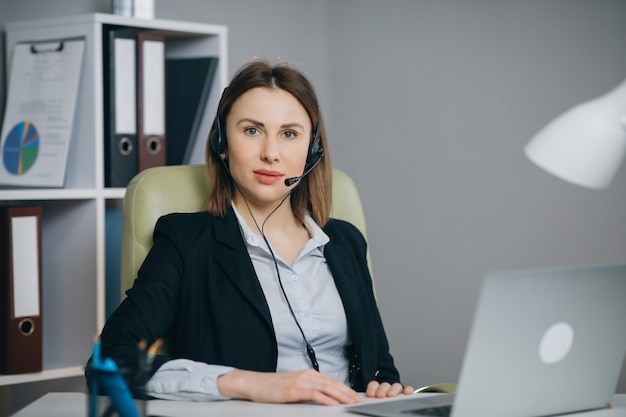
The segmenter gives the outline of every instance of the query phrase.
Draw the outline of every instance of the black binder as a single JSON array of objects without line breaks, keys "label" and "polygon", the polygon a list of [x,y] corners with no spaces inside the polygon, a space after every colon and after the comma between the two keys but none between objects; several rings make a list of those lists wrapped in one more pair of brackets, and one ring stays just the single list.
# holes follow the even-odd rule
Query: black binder
[{"label": "black binder", "polygon": [[136,90],[137,75],[136,56],[136,32],[128,29],[105,29],[104,37],[104,63],[105,155],[105,186],[110,187],[125,187],[138,171],[137,162],[137,141]]},{"label": "black binder", "polygon": [[198,140],[205,140],[208,133],[199,131],[214,80],[218,64],[218,57],[196,57],[192,58],[166,58],[166,135],[168,139],[167,158],[167,165],[177,165],[189,163],[194,144]]}]

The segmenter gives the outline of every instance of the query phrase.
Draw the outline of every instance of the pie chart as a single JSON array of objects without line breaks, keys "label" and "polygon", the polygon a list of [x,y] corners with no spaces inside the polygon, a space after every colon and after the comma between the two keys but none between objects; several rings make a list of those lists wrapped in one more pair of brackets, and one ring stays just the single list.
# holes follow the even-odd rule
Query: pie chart
[{"label": "pie chart", "polygon": [[2,151],[4,166],[9,173],[16,175],[21,175],[27,172],[35,163],[39,150],[39,135],[34,125],[29,121],[21,121],[14,126],[8,134]]}]

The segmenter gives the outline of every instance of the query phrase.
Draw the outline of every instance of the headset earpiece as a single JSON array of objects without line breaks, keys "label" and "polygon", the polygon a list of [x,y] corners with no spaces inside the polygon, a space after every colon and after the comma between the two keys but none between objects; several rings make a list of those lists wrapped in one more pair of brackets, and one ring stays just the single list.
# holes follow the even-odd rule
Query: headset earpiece
[{"label": "headset earpiece", "polygon": [[222,101],[226,92],[228,88],[227,86],[223,91],[218,104],[217,112],[215,118],[215,128],[211,135],[210,139],[210,145],[213,151],[222,159],[227,147],[227,140],[224,132],[222,132],[220,111],[222,107]]},{"label": "headset earpiece", "polygon": [[320,120],[318,117],[318,121],[310,143],[305,166],[305,172],[315,166],[324,155],[324,151],[319,141],[320,131]]},{"label": "headset earpiece", "polygon": [[226,139],[223,134],[221,127],[219,112],[219,110],[215,120],[215,128],[210,138],[210,142],[212,150],[221,158],[226,150]]}]

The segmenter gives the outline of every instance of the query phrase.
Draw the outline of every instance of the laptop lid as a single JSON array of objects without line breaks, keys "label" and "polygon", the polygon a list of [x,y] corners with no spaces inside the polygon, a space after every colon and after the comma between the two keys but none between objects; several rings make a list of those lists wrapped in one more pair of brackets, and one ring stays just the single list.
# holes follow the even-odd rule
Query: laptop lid
[{"label": "laptop lid", "polygon": [[[484,280],[467,346],[451,413],[452,417],[534,417],[607,407],[613,397],[626,349],[626,265],[577,268],[499,272],[488,275]],[[421,415],[416,411],[424,400],[432,404],[430,399],[411,397],[410,399],[351,407],[350,411],[359,412],[359,407],[381,408],[372,414],[366,409],[368,415],[391,416]],[[386,407],[394,408],[392,415]]]}]

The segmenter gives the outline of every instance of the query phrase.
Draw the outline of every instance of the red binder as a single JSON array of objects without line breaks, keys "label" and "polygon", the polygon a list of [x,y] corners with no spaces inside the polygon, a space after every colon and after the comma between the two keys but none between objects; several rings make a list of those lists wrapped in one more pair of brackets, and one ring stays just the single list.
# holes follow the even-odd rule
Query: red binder
[{"label": "red binder", "polygon": [[141,171],[151,167],[166,165],[165,109],[165,38],[161,35],[151,32],[137,32],[137,118],[138,139],[137,170]]},{"label": "red binder", "polygon": [[30,207],[0,207],[0,214],[0,289],[2,295],[0,301],[0,367],[0,373],[11,374],[38,372],[42,370],[42,310],[41,293],[42,289],[41,274],[42,267],[41,258],[41,227],[42,211],[40,206]]}]

